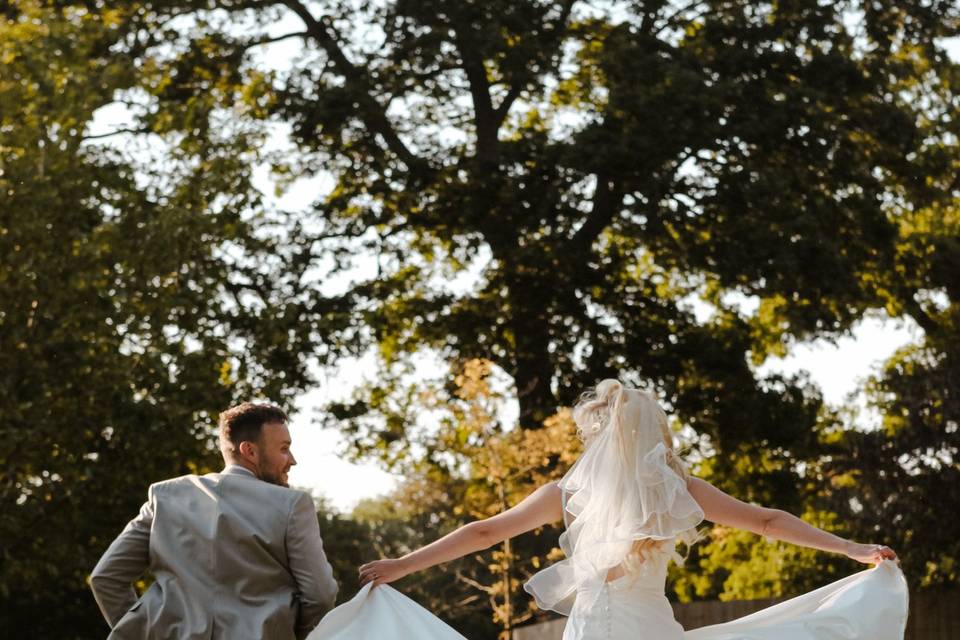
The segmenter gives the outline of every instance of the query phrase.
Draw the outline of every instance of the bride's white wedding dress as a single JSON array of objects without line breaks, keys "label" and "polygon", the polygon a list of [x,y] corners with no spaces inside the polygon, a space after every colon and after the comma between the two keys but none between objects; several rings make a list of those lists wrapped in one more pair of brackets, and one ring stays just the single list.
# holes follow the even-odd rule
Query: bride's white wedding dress
[{"label": "bride's white wedding dress", "polygon": [[[558,484],[566,529],[559,542],[567,558],[538,572],[524,585],[540,606],[569,616],[563,640],[902,640],[907,616],[907,589],[901,570],[890,561],[738,620],[685,632],[675,618],[664,591],[668,563],[679,558],[674,550],[677,541],[692,542],[705,513],[689,492],[666,440],[666,417],[651,395],[604,381],[596,393],[610,397],[609,403],[600,402],[595,412],[574,413],[579,425],[592,435],[583,454]],[[389,586],[365,587],[349,602],[329,613],[307,640],[379,640],[394,639],[455,640],[464,638],[443,622]],[[636,569],[615,580],[607,580],[610,571],[632,557],[634,541],[646,539],[663,542],[646,553]]]},{"label": "bride's white wedding dress", "polygon": [[[585,614],[582,620],[570,619],[568,628],[582,621],[586,639],[630,640],[902,640],[907,616],[907,591],[905,581],[898,567],[890,561],[737,620],[685,632],[674,619],[672,609],[663,592],[666,562],[660,559],[655,570],[645,572],[635,580],[629,576],[607,583],[598,606]],[[330,612],[309,636],[307,640],[466,640],[463,636],[413,601],[386,584],[375,588],[367,584],[353,599]]]}]

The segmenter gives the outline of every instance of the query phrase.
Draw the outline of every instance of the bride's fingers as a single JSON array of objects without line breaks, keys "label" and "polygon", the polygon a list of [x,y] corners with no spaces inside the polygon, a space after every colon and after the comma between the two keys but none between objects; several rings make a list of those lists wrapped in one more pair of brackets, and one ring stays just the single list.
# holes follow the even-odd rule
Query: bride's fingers
[{"label": "bride's fingers", "polygon": [[894,551],[889,547],[885,545],[875,545],[872,552],[871,557],[872,561],[878,564],[886,560],[892,560],[899,563],[899,559]]},{"label": "bride's fingers", "polygon": [[364,585],[370,582],[373,582],[378,585],[382,579],[381,572],[378,570],[379,562],[372,562],[361,566],[359,570],[359,574],[361,585]]}]

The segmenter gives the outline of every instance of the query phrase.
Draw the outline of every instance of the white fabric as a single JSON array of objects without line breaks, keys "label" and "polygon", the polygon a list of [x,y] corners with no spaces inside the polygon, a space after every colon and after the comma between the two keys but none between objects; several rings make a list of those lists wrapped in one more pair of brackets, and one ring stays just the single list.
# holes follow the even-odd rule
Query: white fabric
[{"label": "white fabric", "polygon": [[[596,607],[582,614],[583,640],[903,640],[908,606],[906,582],[898,567],[889,561],[816,590],[734,621],[685,632],[675,620],[663,590],[668,554],[659,554],[635,576],[626,576],[604,585]],[[408,598],[386,585],[372,588],[368,584],[353,599],[329,613],[306,640],[466,640],[460,634]],[[579,613],[575,613],[568,623],[564,638],[568,638]]]},{"label": "white fabric", "polygon": [[308,636],[306,640],[386,640],[390,639],[443,640],[467,640],[448,625],[409,598],[387,585],[376,586],[367,583],[354,598],[328,613]]},{"label": "white fabric", "polygon": [[[585,452],[558,484],[565,495],[570,494],[564,509],[575,518],[560,538],[560,545],[567,558],[534,575],[523,587],[535,597],[540,608],[576,616],[568,640],[579,640],[583,632],[579,625],[603,598],[607,574],[611,569],[621,566],[637,540],[648,539],[667,541],[665,547],[672,551],[678,538],[689,542],[696,535],[695,528],[703,519],[704,513],[687,489],[685,480],[667,464],[668,451],[660,423],[665,417],[655,399],[647,393],[625,388],[613,380],[607,393],[609,399],[593,417],[597,422]],[[581,425],[581,430],[590,430],[590,425]]]},{"label": "white fabric", "polygon": [[908,593],[906,581],[900,569],[894,562],[887,560],[873,568],[850,576],[818,589],[731,622],[701,628],[685,633],[684,640],[903,640],[908,614]]}]

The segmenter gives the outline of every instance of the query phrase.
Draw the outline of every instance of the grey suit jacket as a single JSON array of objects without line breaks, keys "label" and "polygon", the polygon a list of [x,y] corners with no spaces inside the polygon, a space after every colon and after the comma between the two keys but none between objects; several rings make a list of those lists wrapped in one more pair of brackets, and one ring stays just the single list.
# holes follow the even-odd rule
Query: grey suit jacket
[{"label": "grey suit jacket", "polygon": [[[304,637],[333,605],[338,588],[324,553],[314,503],[308,494],[258,480],[246,468],[230,465],[221,473],[183,476],[152,485],[141,511],[112,543],[94,569],[90,582],[95,598],[111,628],[110,639],[191,640],[195,639],[284,640]],[[132,585],[149,567],[156,581],[138,601]]]}]

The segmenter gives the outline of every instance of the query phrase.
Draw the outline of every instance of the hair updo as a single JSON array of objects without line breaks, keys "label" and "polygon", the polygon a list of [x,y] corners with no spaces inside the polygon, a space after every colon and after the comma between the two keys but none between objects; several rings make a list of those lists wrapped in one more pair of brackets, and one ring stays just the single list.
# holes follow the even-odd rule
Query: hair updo
[{"label": "hair updo", "polygon": [[589,443],[609,422],[611,416],[618,407],[624,388],[622,383],[614,379],[605,379],[592,389],[583,393],[579,401],[573,410],[572,415],[577,428],[578,437],[585,443]]}]

